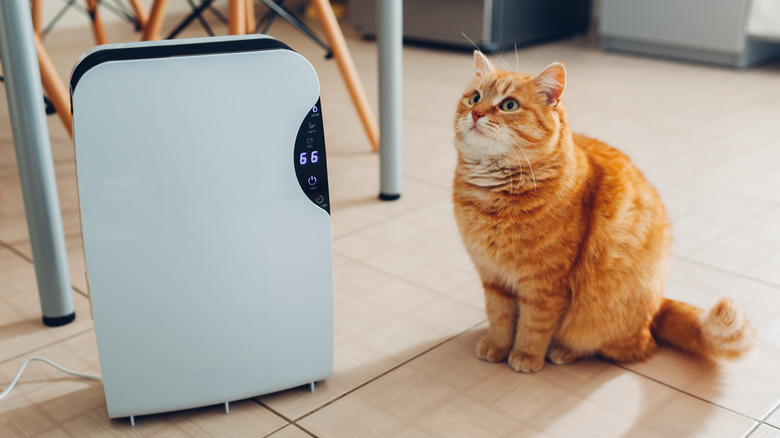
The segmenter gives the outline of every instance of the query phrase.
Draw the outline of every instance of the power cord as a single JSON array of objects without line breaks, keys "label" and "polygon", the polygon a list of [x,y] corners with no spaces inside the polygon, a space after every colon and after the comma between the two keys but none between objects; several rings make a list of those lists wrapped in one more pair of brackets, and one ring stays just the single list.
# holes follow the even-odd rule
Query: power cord
[{"label": "power cord", "polygon": [[34,356],[27,359],[22,365],[8,387],[0,393],[0,401],[10,393],[17,383],[23,371],[30,362],[39,361],[46,363],[62,372],[81,378],[98,381],[102,381],[102,376],[82,373],[70,370],[63,367],[48,359],[42,357]]}]

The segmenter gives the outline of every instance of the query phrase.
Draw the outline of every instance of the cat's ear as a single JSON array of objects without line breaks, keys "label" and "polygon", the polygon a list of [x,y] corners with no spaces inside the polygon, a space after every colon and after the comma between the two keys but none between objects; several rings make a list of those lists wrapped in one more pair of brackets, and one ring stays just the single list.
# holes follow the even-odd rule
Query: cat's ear
[{"label": "cat's ear", "polygon": [[474,50],[474,64],[477,76],[483,75],[485,74],[494,72],[495,68],[488,58],[479,50]]},{"label": "cat's ear", "polygon": [[541,93],[545,96],[547,105],[553,107],[557,106],[561,99],[565,90],[566,74],[565,66],[561,63],[553,63],[537,76],[534,80]]}]

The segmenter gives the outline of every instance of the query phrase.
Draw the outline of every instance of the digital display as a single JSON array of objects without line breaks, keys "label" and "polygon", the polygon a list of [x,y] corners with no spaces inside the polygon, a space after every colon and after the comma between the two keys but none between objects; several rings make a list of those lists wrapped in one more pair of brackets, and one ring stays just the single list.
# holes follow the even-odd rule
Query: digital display
[{"label": "digital display", "polygon": [[301,124],[295,144],[294,153],[294,161],[297,177],[301,188],[311,201],[321,208],[329,212],[329,198],[323,127],[320,102],[318,101],[311,109]]},{"label": "digital display", "polygon": [[319,150],[313,150],[309,152],[303,152],[299,154],[299,165],[304,166],[310,164],[316,164],[320,161],[319,158]]}]

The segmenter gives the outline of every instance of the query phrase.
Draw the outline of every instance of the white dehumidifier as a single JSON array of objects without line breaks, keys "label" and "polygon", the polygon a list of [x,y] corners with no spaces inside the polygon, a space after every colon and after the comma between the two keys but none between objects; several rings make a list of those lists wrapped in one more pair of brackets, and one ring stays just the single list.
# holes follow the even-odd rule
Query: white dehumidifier
[{"label": "white dehumidifier", "polygon": [[83,245],[93,316],[108,413],[113,419],[230,402],[316,382],[333,374],[333,276],[331,223],[319,82],[314,69],[305,58],[271,37],[255,35],[99,46],[85,53],[73,69],[71,88]]}]

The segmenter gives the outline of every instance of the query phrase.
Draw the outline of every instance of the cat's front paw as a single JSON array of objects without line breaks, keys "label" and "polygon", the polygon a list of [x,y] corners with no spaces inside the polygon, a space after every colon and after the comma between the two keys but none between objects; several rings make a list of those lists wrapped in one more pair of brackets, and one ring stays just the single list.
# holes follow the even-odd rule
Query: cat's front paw
[{"label": "cat's front paw", "polygon": [[535,372],[541,370],[544,365],[544,356],[534,356],[518,350],[512,350],[509,355],[508,362],[509,366],[516,371],[526,373]]},{"label": "cat's front paw", "polygon": [[477,346],[477,351],[476,353],[478,358],[490,362],[500,362],[506,359],[510,349],[510,347],[503,347],[494,343],[485,336],[479,342]]}]

